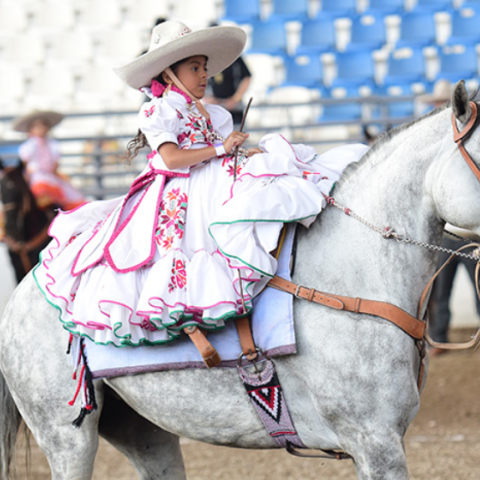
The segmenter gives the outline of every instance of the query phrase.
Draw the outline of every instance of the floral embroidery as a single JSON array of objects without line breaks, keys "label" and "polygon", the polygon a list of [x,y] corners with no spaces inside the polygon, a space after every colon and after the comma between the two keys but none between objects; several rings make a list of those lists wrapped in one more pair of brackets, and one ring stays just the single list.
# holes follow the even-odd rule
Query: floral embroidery
[{"label": "floral embroidery", "polygon": [[186,132],[183,132],[177,136],[177,140],[180,145],[190,134],[190,131]]},{"label": "floral embroidery", "polygon": [[[233,176],[234,174],[235,154],[225,155],[222,162],[222,167],[226,168],[227,172],[229,176]],[[237,159],[236,172],[237,177],[241,172],[243,167],[246,163],[247,159],[244,155],[239,154]]]},{"label": "floral embroidery", "polygon": [[183,119],[184,118],[181,112],[177,109],[176,110],[177,116],[179,119]]},{"label": "floral embroidery", "polygon": [[169,289],[169,293],[172,293],[176,288],[183,289],[185,288],[187,281],[186,273],[185,264],[182,260],[178,259],[174,259],[172,264],[172,268],[171,273],[172,273],[171,280],[168,287]]},{"label": "floral embroidery", "polygon": [[152,332],[157,330],[157,328],[153,325],[152,325],[148,319],[145,319],[141,322],[140,327],[143,329]]},{"label": "floral embroidery", "polygon": [[203,117],[199,117],[191,115],[188,115],[188,121],[186,124],[192,131],[188,133],[188,137],[192,144],[195,143],[205,143],[208,145],[214,145],[210,138],[213,127],[210,120],[207,120]]},{"label": "floral embroidery", "polygon": [[152,105],[149,109],[145,109],[144,112],[144,114],[147,118],[152,116],[155,110],[155,105]]},{"label": "floral embroidery", "polygon": [[156,234],[156,238],[157,244],[167,251],[173,247],[176,239],[180,241],[183,237],[186,211],[188,200],[187,194],[183,193],[177,188],[167,192],[161,203],[159,218],[159,225]]}]

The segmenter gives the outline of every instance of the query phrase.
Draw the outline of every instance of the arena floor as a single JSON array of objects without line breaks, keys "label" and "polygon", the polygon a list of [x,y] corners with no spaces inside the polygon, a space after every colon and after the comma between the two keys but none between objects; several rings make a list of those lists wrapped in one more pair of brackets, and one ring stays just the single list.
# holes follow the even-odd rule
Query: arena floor
[{"label": "arena floor", "polygon": [[[478,480],[480,476],[480,351],[451,352],[432,359],[427,383],[421,399],[421,409],[407,432],[406,441],[407,459],[412,480]],[[333,479],[356,480],[352,461],[319,460],[295,458],[282,451],[248,451],[212,446],[185,440],[182,444],[187,471],[188,480],[242,480],[253,476],[257,480],[283,480],[300,479],[304,480]],[[103,441],[97,457],[94,476],[95,480],[128,480],[138,478],[129,462],[119,453]],[[41,451],[33,443],[29,480],[44,480],[50,478],[48,465]],[[25,454],[25,442],[21,441],[17,453],[17,480],[27,480],[24,464]],[[467,341],[473,329],[457,329],[452,332],[451,341]]]}]

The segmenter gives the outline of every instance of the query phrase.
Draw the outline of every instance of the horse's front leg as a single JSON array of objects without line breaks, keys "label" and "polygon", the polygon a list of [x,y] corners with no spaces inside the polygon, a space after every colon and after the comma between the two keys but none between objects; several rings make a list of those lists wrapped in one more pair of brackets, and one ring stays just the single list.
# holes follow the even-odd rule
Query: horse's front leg
[{"label": "horse's front leg", "polygon": [[126,456],[135,468],[141,480],[182,480],[186,480],[184,465],[178,436],[165,431],[148,421],[133,410],[114,392],[106,386],[104,407],[102,413],[99,426],[99,434]]},{"label": "horse's front leg", "polygon": [[398,432],[385,432],[373,431],[369,432],[365,431],[360,439],[349,449],[349,453],[353,456],[356,472],[359,480],[408,480],[410,477],[408,472],[403,440],[398,434]]}]

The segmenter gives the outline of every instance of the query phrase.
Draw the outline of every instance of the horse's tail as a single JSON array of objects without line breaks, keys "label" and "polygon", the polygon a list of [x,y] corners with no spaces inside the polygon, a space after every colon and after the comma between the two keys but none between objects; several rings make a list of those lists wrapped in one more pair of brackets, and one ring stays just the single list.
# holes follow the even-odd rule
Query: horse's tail
[{"label": "horse's tail", "polygon": [[21,420],[21,416],[14,402],[5,380],[4,376],[0,373],[0,480],[9,480],[14,457],[16,440]]}]

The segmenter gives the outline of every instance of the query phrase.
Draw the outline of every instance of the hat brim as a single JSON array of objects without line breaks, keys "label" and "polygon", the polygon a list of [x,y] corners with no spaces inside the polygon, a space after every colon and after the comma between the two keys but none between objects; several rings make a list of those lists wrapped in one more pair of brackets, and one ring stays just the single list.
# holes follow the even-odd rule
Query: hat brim
[{"label": "hat brim", "polygon": [[208,57],[208,76],[211,77],[219,73],[229,66],[242,54],[246,41],[246,34],[240,27],[220,26],[197,31],[176,39],[163,46],[146,53],[124,66],[114,69],[115,73],[126,83],[133,88],[138,89],[151,85],[151,80],[173,64],[186,58],[198,55],[202,55]]},{"label": "hat brim", "polygon": [[65,115],[52,111],[36,111],[29,114],[20,117],[14,120],[12,127],[15,131],[24,133],[28,133],[31,123],[37,120],[44,120],[48,122],[51,128],[52,128],[62,121]]}]

